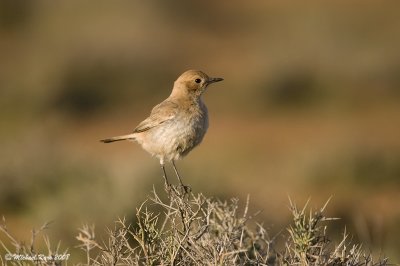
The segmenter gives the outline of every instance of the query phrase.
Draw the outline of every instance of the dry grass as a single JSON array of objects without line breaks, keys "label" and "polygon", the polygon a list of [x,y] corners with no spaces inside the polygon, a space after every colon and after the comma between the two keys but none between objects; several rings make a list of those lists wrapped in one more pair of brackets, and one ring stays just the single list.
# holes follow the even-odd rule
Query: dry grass
[{"label": "dry grass", "polygon": [[[137,220],[135,224],[128,224],[125,219],[116,220],[114,229],[108,232],[108,241],[101,244],[95,241],[93,228],[87,227],[82,228],[78,238],[87,254],[87,264],[104,265],[387,265],[387,259],[374,261],[371,255],[363,251],[361,245],[350,244],[347,240],[348,235],[345,231],[341,242],[333,247],[326,233],[327,223],[336,219],[325,217],[323,213],[327,204],[315,212],[306,212],[307,204],[300,211],[294,203],[290,201],[290,207],[293,217],[293,222],[288,227],[283,250],[275,250],[277,237],[271,238],[262,224],[256,222],[255,218],[248,213],[249,201],[248,199],[241,213],[238,199],[233,199],[229,202],[207,197],[200,193],[187,195],[183,193],[177,188],[173,188],[169,193],[168,200],[163,201],[154,189],[152,195],[137,209],[136,216]],[[161,208],[157,211],[151,211],[155,206]]]},{"label": "dry grass", "polygon": [[[0,227],[0,232],[6,237],[7,241],[0,240],[0,245],[2,249],[0,253],[5,255],[0,257],[0,261],[2,265],[61,265],[61,260],[57,259],[61,257],[66,260],[69,256],[66,251],[61,251],[60,246],[61,241],[53,248],[48,237],[44,232],[50,226],[51,222],[44,223],[38,230],[32,229],[30,242],[28,243],[18,240],[12,235],[7,226],[5,218],[3,217]],[[44,252],[36,248],[37,240],[37,237],[42,235],[43,243],[47,250]]]},{"label": "dry grass", "polygon": [[[223,201],[201,194],[183,193],[179,187],[172,187],[168,191],[168,197],[163,201],[154,188],[151,196],[136,209],[136,222],[130,223],[124,218],[115,221],[113,228],[108,228],[106,238],[101,240],[96,237],[95,226],[83,225],[76,238],[79,243],[74,249],[83,249],[87,258],[77,265],[387,265],[387,259],[374,260],[370,254],[362,250],[362,245],[349,243],[346,230],[343,235],[342,241],[335,246],[331,242],[327,232],[327,226],[336,219],[325,217],[324,212],[328,202],[320,209],[314,212],[308,209],[307,204],[300,210],[290,199],[290,210],[293,216],[293,221],[287,228],[287,234],[281,233],[279,239],[284,239],[284,243],[278,243],[278,237],[270,237],[264,226],[256,221],[255,215],[249,215],[249,198],[244,206],[240,206],[238,200]],[[33,261],[11,260],[7,262],[13,265],[67,265],[69,260],[57,260],[54,255],[60,254],[60,243],[52,249],[49,238],[42,232],[50,226],[47,222],[38,230],[32,230],[31,242],[27,244],[15,239],[9,231],[4,218],[0,229],[6,240],[0,242],[2,253],[34,256],[42,253],[35,248],[35,240],[39,234],[43,234],[43,240],[47,249],[47,254],[53,258],[46,261],[37,260]],[[1,263],[6,264],[3,256]],[[66,250],[61,254],[67,254]]]}]

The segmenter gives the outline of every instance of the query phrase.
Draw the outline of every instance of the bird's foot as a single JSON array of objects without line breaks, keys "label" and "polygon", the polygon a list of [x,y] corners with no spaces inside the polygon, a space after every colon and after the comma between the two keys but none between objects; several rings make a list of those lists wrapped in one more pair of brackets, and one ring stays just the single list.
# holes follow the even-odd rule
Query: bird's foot
[{"label": "bird's foot", "polygon": [[165,190],[169,195],[173,189],[172,185],[168,183],[165,183],[164,186]]},{"label": "bird's foot", "polygon": [[181,183],[180,188],[183,190],[184,194],[188,194],[188,193],[192,192],[192,190],[190,186],[187,186],[182,184]]},{"label": "bird's foot", "polygon": [[187,195],[192,192],[192,190],[190,186],[183,185],[183,184],[176,186],[173,185],[168,183],[165,183],[164,187],[169,197],[173,196],[173,195],[177,196],[181,198],[186,196]]}]

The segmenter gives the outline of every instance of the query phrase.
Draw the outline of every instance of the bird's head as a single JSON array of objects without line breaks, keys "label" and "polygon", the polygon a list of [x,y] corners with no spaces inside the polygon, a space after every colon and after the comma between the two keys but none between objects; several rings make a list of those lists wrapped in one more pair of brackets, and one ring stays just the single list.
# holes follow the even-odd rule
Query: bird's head
[{"label": "bird's head", "polygon": [[223,80],[223,78],[211,78],[202,71],[194,70],[188,70],[181,75],[174,83],[173,93],[175,93],[178,95],[191,95],[196,97],[200,97],[205,90],[206,90],[207,86],[213,83],[218,82]]}]

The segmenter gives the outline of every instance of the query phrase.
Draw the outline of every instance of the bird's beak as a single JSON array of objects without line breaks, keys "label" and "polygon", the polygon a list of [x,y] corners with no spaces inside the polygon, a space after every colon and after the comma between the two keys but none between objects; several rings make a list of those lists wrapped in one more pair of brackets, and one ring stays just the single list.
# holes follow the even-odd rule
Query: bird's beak
[{"label": "bird's beak", "polygon": [[209,84],[217,82],[225,80],[222,78],[209,78],[207,82]]}]

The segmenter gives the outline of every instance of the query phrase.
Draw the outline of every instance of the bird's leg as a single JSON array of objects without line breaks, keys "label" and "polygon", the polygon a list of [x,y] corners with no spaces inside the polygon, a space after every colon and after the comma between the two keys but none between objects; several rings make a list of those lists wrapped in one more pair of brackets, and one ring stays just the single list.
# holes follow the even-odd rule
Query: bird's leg
[{"label": "bird's leg", "polygon": [[184,188],[186,194],[187,193],[191,191],[191,188],[188,186],[184,185],[181,178],[175,165],[174,159],[173,161],[172,159],[172,164],[176,175],[182,187]]},{"label": "bird's leg", "polygon": [[165,185],[168,190],[170,186],[170,185],[168,181],[167,176],[165,169],[164,163],[162,162],[160,162],[161,167],[163,172],[163,176],[165,181]]},{"label": "bird's leg", "polygon": [[175,165],[174,160],[172,160],[172,164],[176,175],[181,185],[184,186],[184,185],[180,176]]}]

